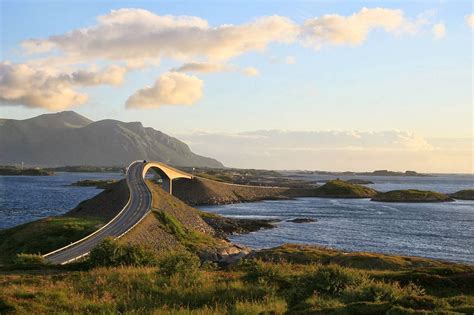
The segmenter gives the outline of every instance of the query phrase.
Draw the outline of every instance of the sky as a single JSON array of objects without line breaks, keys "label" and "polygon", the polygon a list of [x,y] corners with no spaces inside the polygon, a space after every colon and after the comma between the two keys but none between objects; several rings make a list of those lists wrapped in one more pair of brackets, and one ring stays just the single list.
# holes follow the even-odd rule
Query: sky
[{"label": "sky", "polygon": [[283,169],[357,170],[383,169],[473,173],[473,56],[474,12],[471,1],[136,1],[1,1],[0,98],[0,118],[23,119],[50,112],[73,110],[93,120],[110,119],[137,121],[185,141],[193,151],[220,159],[226,166]]}]

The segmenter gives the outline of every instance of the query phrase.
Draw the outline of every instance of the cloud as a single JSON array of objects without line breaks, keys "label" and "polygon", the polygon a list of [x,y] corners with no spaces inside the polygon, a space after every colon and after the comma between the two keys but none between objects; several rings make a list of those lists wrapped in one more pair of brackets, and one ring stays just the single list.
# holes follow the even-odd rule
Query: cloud
[{"label": "cloud", "polygon": [[127,108],[155,108],[164,105],[191,105],[198,101],[202,95],[203,82],[196,77],[177,72],[170,72],[164,74],[158,78],[153,86],[144,88],[139,90],[129,97],[126,103]]},{"label": "cloud", "polygon": [[71,74],[71,79],[74,83],[86,86],[92,86],[104,84],[113,85],[119,85],[123,83],[125,74],[126,74],[127,70],[126,68],[113,65],[109,67],[102,71],[98,72],[84,70],[80,70],[76,71]]},{"label": "cloud", "polygon": [[199,132],[176,135],[182,140],[186,142],[196,153],[214,157],[231,167],[277,169],[290,169],[351,170],[364,171],[378,169],[406,170],[411,169],[419,171],[448,172],[472,172],[472,153],[471,149],[472,139],[461,142],[456,142],[451,139],[436,142],[431,139],[427,139],[415,133],[397,130],[374,132],[346,131],[308,131],[262,130],[253,132],[231,133]]},{"label": "cloud", "polygon": [[285,60],[285,63],[290,65],[295,64],[296,64],[296,58],[292,56],[287,56]]},{"label": "cloud", "polygon": [[347,17],[333,14],[315,18],[307,19],[302,26],[302,38],[306,45],[312,46],[319,49],[324,45],[340,45],[345,44],[358,45],[365,41],[369,33],[373,30],[379,28],[389,33],[395,34],[410,33],[416,33],[418,26],[416,22],[409,21],[405,18],[402,10],[398,10],[381,8],[365,8]]},{"label": "cloud", "polygon": [[45,108],[49,110],[60,110],[85,103],[88,96],[77,92],[72,89],[71,77],[65,75],[56,75],[43,70],[39,70],[26,64],[12,64],[5,62],[0,62],[0,103],[6,105],[22,105],[33,108]]},{"label": "cloud", "polygon": [[200,72],[205,73],[224,72],[231,71],[235,70],[235,67],[227,65],[210,63],[192,62],[188,63],[186,63],[181,66],[177,68],[171,69],[171,71],[182,72]]},{"label": "cloud", "polygon": [[119,9],[97,18],[97,24],[93,26],[74,30],[68,33],[52,36],[45,39],[32,39],[23,42],[23,47],[33,52],[57,49],[72,57],[86,59],[137,60],[166,57],[182,59],[188,59],[200,56],[212,59],[224,60],[249,51],[264,50],[269,43],[276,42],[286,43],[293,41],[298,33],[298,27],[294,22],[287,18],[279,16],[265,16],[248,23],[239,25],[223,25],[215,27],[210,27],[205,19],[189,16],[161,16],[142,9]]},{"label": "cloud", "polygon": [[433,35],[436,40],[440,40],[444,38],[446,35],[446,28],[444,24],[445,23],[437,23],[432,27],[432,31]]},{"label": "cloud", "polygon": [[88,99],[87,95],[75,91],[73,87],[80,86],[115,85],[121,84],[127,71],[125,67],[111,66],[101,70],[90,70],[78,69],[71,73],[63,72],[59,72],[54,69],[38,67],[27,64],[14,64],[7,62],[0,62],[0,104],[7,105],[21,105],[34,108],[44,108],[50,110],[60,110],[85,103]]},{"label": "cloud", "polygon": [[472,15],[469,15],[466,19],[467,24],[473,29],[474,29],[474,14],[470,14]]},{"label": "cloud", "polygon": [[259,76],[260,73],[259,72],[256,68],[252,67],[247,67],[242,70],[242,74],[243,73],[247,76]]},{"label": "cloud", "polygon": [[[270,44],[299,44],[319,49],[324,45],[361,44],[372,30],[379,29],[394,35],[417,33],[421,26],[428,24],[427,19],[422,17],[412,20],[406,18],[402,10],[379,8],[365,8],[349,16],[344,16],[333,14],[310,18],[299,24],[286,17],[276,15],[259,17],[246,23],[211,26],[205,19],[194,16],[159,15],[143,9],[123,8],[98,17],[93,25],[42,38],[29,39],[22,42],[23,49],[35,58],[24,62],[39,73],[28,78],[33,81],[29,84],[37,89],[37,94],[45,95],[50,92],[57,97],[56,103],[66,107],[84,102],[87,96],[73,90],[72,86],[93,86],[101,84],[117,85],[122,83],[126,72],[146,66],[156,66],[165,58],[183,62],[183,66],[170,70],[177,73],[189,72],[213,73],[217,72],[236,71],[248,76],[259,76],[258,70],[252,67],[242,69],[238,67],[225,64],[227,60],[249,52],[264,51]],[[172,83],[179,84],[183,78],[167,73],[158,80],[159,86],[141,89],[126,102],[128,107],[153,107],[165,104],[189,104],[194,102],[175,96],[165,96],[160,94]],[[35,107],[46,107],[38,97],[17,99],[10,96],[8,103],[22,104]],[[188,89],[183,86],[176,87],[177,91],[192,91],[201,98],[201,90],[196,83],[199,79],[192,77],[186,78],[194,78],[194,85]],[[162,96],[157,100],[147,100],[146,95],[156,93]],[[110,66],[96,72],[95,65],[104,63]],[[283,62],[294,64],[297,60],[289,55]],[[435,26],[440,35],[439,26]],[[59,95],[64,96],[61,102]]]}]

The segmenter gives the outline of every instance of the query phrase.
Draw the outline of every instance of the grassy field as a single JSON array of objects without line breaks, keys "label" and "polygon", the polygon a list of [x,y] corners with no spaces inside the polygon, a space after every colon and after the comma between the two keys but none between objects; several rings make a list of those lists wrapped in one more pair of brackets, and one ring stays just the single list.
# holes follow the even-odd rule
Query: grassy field
[{"label": "grassy field", "polygon": [[313,247],[292,245],[262,252],[258,255],[235,266],[223,269],[211,264],[201,265],[198,259],[189,253],[177,253],[161,256],[150,266],[91,267],[85,270],[48,269],[24,271],[4,271],[0,279],[0,313],[91,313],[216,314],[299,314],[425,314],[429,312],[449,312],[474,313],[474,270],[472,266],[444,263],[426,259],[359,253],[354,253],[341,260],[335,258],[343,256],[342,252]]},{"label": "grassy field", "polygon": [[12,260],[19,253],[43,254],[66,245],[83,237],[93,232],[105,223],[101,219],[81,217],[82,218],[60,216],[62,217],[51,217],[35,221],[4,230],[0,230],[0,264],[5,264]]}]

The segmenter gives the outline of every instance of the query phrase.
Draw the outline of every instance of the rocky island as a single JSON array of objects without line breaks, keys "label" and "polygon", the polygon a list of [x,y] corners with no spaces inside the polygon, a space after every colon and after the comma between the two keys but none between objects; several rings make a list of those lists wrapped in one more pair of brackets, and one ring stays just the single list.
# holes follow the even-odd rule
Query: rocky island
[{"label": "rocky island", "polygon": [[325,184],[315,189],[315,196],[319,197],[334,198],[371,198],[375,196],[378,192],[371,188],[365,186],[354,184],[338,179],[329,181]]},{"label": "rocky island", "polygon": [[50,176],[54,175],[54,172],[52,171],[39,168],[27,168],[25,169],[17,167],[11,166],[4,166],[0,167],[0,177],[1,175],[8,176]]},{"label": "rocky island", "polygon": [[449,195],[452,197],[452,198],[460,200],[474,200],[474,189],[468,189],[464,190],[461,190]]},{"label": "rocky island", "polygon": [[371,199],[372,201],[395,202],[442,202],[453,201],[454,199],[449,196],[445,194],[429,191],[411,189],[409,190],[395,190],[382,193],[379,193]]}]

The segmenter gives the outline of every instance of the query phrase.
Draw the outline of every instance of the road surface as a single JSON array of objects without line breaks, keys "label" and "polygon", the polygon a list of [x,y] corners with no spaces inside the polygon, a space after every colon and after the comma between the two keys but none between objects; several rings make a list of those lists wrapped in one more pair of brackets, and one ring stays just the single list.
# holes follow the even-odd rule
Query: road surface
[{"label": "road surface", "polygon": [[113,219],[103,227],[94,233],[83,239],[68,246],[52,252],[44,256],[47,262],[54,264],[64,264],[87,255],[90,251],[104,239],[108,237],[118,238],[133,227],[150,211],[152,199],[151,194],[146,185],[143,177],[144,161],[136,161],[131,164],[127,170],[126,177],[130,195],[130,200],[126,207]]}]

